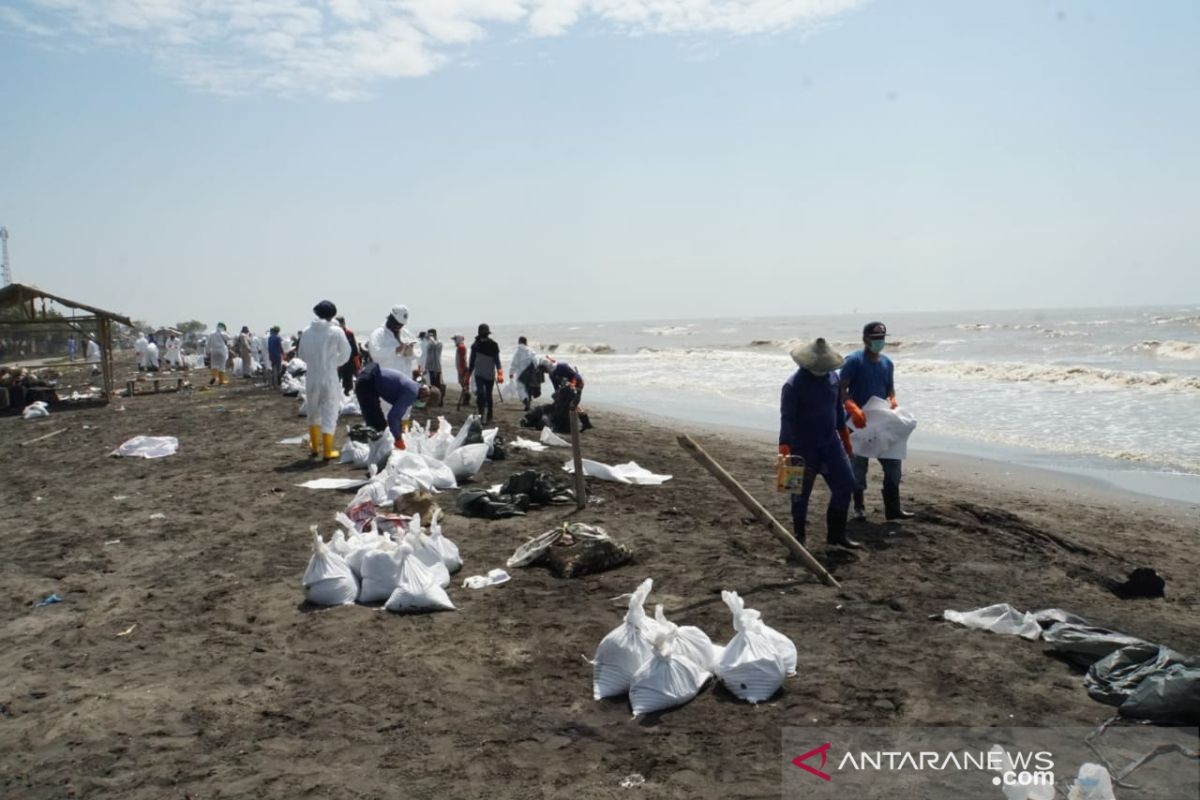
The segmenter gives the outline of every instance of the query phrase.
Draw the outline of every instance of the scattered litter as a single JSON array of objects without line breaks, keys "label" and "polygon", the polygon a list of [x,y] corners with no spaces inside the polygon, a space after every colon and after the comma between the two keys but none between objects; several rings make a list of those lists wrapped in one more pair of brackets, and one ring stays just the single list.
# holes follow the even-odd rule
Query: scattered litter
[{"label": "scattered litter", "polygon": [[532,505],[564,504],[574,502],[574,491],[564,484],[554,480],[549,474],[533,470],[524,470],[509,477],[507,481],[498,488],[491,491],[504,495],[526,495]]},{"label": "scattered litter", "polygon": [[624,565],[632,560],[633,552],[627,546],[612,539],[603,528],[582,523],[565,523],[559,527],[546,532],[521,545],[507,561],[508,568],[545,564],[556,577],[569,578],[598,573]]},{"label": "scattered litter", "polygon": [[149,520],[165,520],[167,516],[163,513],[156,513],[150,515]]},{"label": "scattered litter", "polygon": [[516,496],[495,494],[477,489],[465,489],[460,491],[456,500],[456,509],[464,516],[488,519],[499,519],[524,515],[529,506],[529,496],[520,495]]},{"label": "scattered litter", "polygon": [[283,445],[299,445],[306,442],[306,437],[302,436],[297,436],[284,439],[279,441],[278,444]]},{"label": "scattered litter", "polygon": [[115,539],[111,540],[104,541],[104,546],[108,546],[117,544],[121,543],[121,539]]},{"label": "scattered litter", "polygon": [[1007,604],[997,604],[992,606],[965,612],[946,610],[942,614],[945,620],[971,628],[985,630],[999,634],[1017,635],[1032,641],[1040,638],[1042,629],[1032,614],[1019,612]]},{"label": "scattered litter", "polygon": [[1151,598],[1161,598],[1165,596],[1165,581],[1153,568],[1140,567],[1133,570],[1125,582],[1111,587],[1114,594],[1124,599]]},{"label": "scattered litter", "polygon": [[543,445],[555,447],[571,447],[571,444],[553,432],[551,428],[547,426],[542,428],[540,436],[539,443]]},{"label": "scattered litter", "polygon": [[35,607],[42,607],[60,603],[64,600],[56,593],[48,596],[42,600],[38,601],[35,605]]},{"label": "scattered litter", "polygon": [[518,436],[511,444],[512,447],[518,449],[525,449],[536,452],[546,451],[547,445],[520,437]]},{"label": "scattered litter", "polygon": [[130,457],[140,457],[148,459],[167,457],[177,452],[179,445],[178,438],[169,436],[163,437],[136,436],[128,440],[110,454],[115,456]]},{"label": "scattered litter", "polygon": [[1068,791],[1068,800],[1115,800],[1111,777],[1107,769],[1101,765],[1089,762],[1080,766],[1074,783]]},{"label": "scattered litter", "polygon": [[[633,462],[611,466],[587,459],[582,460],[585,476],[626,484],[649,485],[660,485],[671,479],[671,475],[659,475],[652,473]],[[563,470],[570,474],[574,474],[574,467],[573,462],[569,461],[564,464]]]},{"label": "scattered litter", "polygon": [[647,780],[640,773],[632,773],[621,780],[619,784],[620,788],[626,789],[642,787]]},{"label": "scattered litter", "polygon": [[124,495],[116,495],[111,498],[115,501],[122,501],[128,499],[128,496]]},{"label": "scattered litter", "polygon": [[368,482],[366,479],[340,478],[319,478],[310,480],[300,484],[295,484],[300,487],[318,490],[346,490],[359,488]]},{"label": "scattered litter", "polygon": [[50,414],[47,403],[43,401],[35,401],[26,406],[22,414],[23,418],[26,420],[36,419],[46,417]]},{"label": "scattered litter", "polygon": [[34,498],[36,503],[37,502],[43,502],[44,498],[40,496],[38,496]]},{"label": "scattered litter", "polygon": [[477,575],[466,578],[463,583],[463,587],[473,589],[480,589],[505,583],[510,580],[510,576],[503,569],[497,568],[489,571],[485,576]]},{"label": "scattered litter", "polygon": [[137,623],[134,623],[122,632],[116,634],[116,637],[122,637],[130,635],[137,628]]}]

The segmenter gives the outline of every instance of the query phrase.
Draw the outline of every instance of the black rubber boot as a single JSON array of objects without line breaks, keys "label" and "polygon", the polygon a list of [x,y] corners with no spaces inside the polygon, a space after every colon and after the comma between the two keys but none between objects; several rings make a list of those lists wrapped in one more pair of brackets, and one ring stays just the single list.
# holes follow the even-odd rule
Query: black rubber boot
[{"label": "black rubber boot", "polygon": [[864,491],[855,489],[853,492],[853,497],[854,519],[857,521],[865,521],[865,508]]},{"label": "black rubber boot", "polygon": [[838,546],[850,549],[861,548],[861,544],[849,538],[846,532],[848,510],[837,511],[831,508],[827,512],[827,543],[832,546]]},{"label": "black rubber boot", "polygon": [[797,522],[794,518],[793,521],[793,532],[796,539],[801,545],[806,547],[806,526],[804,521]]},{"label": "black rubber boot", "polygon": [[884,487],[882,492],[885,508],[885,518],[890,521],[913,518],[915,515],[909,512],[904,511],[901,504],[899,488]]}]

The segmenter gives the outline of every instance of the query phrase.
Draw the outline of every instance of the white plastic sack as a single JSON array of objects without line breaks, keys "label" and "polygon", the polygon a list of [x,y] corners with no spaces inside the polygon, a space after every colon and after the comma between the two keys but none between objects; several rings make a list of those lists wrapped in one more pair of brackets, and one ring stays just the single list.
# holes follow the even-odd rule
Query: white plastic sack
[{"label": "white plastic sack", "polygon": [[679,653],[676,631],[660,628],[656,635],[653,655],[633,677],[629,691],[630,705],[635,716],[667,709],[687,703],[697,695],[712,674]]},{"label": "white plastic sack", "polygon": [[[657,475],[641,467],[635,462],[611,466],[587,459],[582,459],[584,474],[589,477],[626,484],[651,485],[659,485],[671,479],[671,475]],[[570,474],[574,474],[574,465],[572,461],[567,461],[562,469]]]},{"label": "white plastic sack", "polygon": [[486,460],[489,448],[487,444],[462,445],[448,454],[444,462],[447,467],[451,470],[457,480],[467,479],[478,473]]},{"label": "white plastic sack", "polygon": [[418,490],[434,491],[457,488],[456,476],[449,466],[430,457],[414,453],[408,450],[393,450],[389,456],[388,463],[383,475],[389,494],[393,494],[393,488],[399,488],[394,497]]},{"label": "white plastic sack", "polygon": [[902,407],[892,410],[888,401],[878,397],[872,397],[863,408],[867,424],[865,428],[857,429],[851,423],[849,427],[852,448],[855,455],[867,458],[881,458],[904,459],[907,455],[907,442],[917,423],[914,417]]},{"label": "white plastic sack", "polygon": [[436,548],[430,538],[424,534],[420,526],[420,518],[417,514],[412,520],[410,529],[403,539],[402,544],[408,546],[412,552],[413,556],[428,568],[439,586],[446,589],[450,583],[449,570],[443,561],[440,550]]},{"label": "white plastic sack", "polygon": [[176,437],[162,437],[136,436],[126,441],[110,454],[114,456],[129,457],[139,457],[149,459],[166,457],[174,454],[178,449],[179,443]]},{"label": "white plastic sack", "polygon": [[724,685],[737,697],[753,704],[765,701],[781,688],[786,677],[796,672],[797,654],[795,645],[786,637],[763,623],[759,611],[744,608],[744,601],[733,591],[722,591],[722,598],[731,611],[736,633],[721,655],[717,667],[717,675]]},{"label": "white plastic sack", "polygon": [[525,449],[537,452],[545,451],[547,447],[546,445],[519,437],[510,443],[512,448],[519,449]]},{"label": "white plastic sack", "polygon": [[999,634],[1017,635],[1028,640],[1036,640],[1041,637],[1042,629],[1034,615],[1028,612],[1019,612],[1008,604],[996,604],[991,606],[964,612],[949,610],[943,611],[943,618],[950,622],[962,625],[966,627],[984,630]]},{"label": "white plastic sack", "polygon": [[298,396],[304,389],[304,381],[288,373],[284,373],[280,382],[280,389],[282,394],[286,396]]},{"label": "white plastic sack", "polygon": [[554,433],[550,427],[543,427],[539,440],[541,444],[556,447],[571,447],[571,444]]},{"label": "white plastic sack", "polygon": [[22,414],[23,418],[27,420],[48,417],[50,413],[46,402],[42,401],[34,401],[25,407]]},{"label": "white plastic sack", "polygon": [[432,436],[428,437],[427,448],[428,455],[440,461],[444,461],[454,440],[453,429],[444,416],[438,416],[438,429]]},{"label": "white plastic sack", "polygon": [[432,546],[441,556],[442,561],[449,573],[453,574],[460,570],[463,564],[459,549],[455,543],[443,535],[440,522],[441,510],[435,509],[430,525],[429,539]]},{"label": "white plastic sack", "polygon": [[387,600],[398,585],[399,573],[399,564],[396,560],[396,553],[385,549],[378,548],[366,551],[361,560],[359,570],[361,581],[357,602],[367,603]]},{"label": "white plastic sack", "polygon": [[628,609],[622,624],[608,633],[599,644],[593,662],[593,689],[594,699],[598,700],[627,693],[635,675],[653,654],[653,639],[657,632],[657,624],[645,616],[644,603],[653,586],[653,580],[647,577],[630,597]]},{"label": "white plastic sack", "polygon": [[502,569],[496,568],[491,570],[484,576],[470,576],[463,581],[463,588],[480,589],[505,583],[510,580],[510,576]]},{"label": "white plastic sack", "polygon": [[354,575],[342,557],[334,553],[321,539],[316,526],[310,528],[313,535],[313,552],[303,577],[306,600],[314,605],[331,606],[353,603],[358,594],[358,585]]},{"label": "white plastic sack", "polygon": [[361,411],[356,394],[352,394],[348,396],[343,395],[339,412],[339,416],[362,416]]},{"label": "white plastic sack", "polygon": [[660,603],[655,609],[655,621],[660,633],[666,631],[675,636],[673,651],[676,656],[687,658],[707,673],[714,672],[717,666],[717,659],[712,641],[704,631],[694,626],[678,626],[665,618],[663,607]]},{"label": "white plastic sack", "polygon": [[293,357],[285,366],[285,370],[288,375],[295,376],[300,376],[305,374],[307,369],[304,361],[298,357]]},{"label": "white plastic sack", "polygon": [[346,464],[350,464],[356,467],[366,467],[369,462],[370,446],[366,443],[348,439],[340,445],[340,452],[339,463]]},{"label": "white plastic sack", "polygon": [[458,433],[454,435],[452,440],[446,451],[447,455],[452,452],[463,446],[472,426],[472,423],[481,421],[479,415],[472,414],[468,416],[460,428]]},{"label": "white plastic sack", "polygon": [[389,597],[385,605],[386,610],[396,612],[450,610],[456,609],[445,591],[438,583],[434,573],[417,558],[413,554],[412,548],[406,543],[401,545],[399,553],[400,564],[397,587]]}]

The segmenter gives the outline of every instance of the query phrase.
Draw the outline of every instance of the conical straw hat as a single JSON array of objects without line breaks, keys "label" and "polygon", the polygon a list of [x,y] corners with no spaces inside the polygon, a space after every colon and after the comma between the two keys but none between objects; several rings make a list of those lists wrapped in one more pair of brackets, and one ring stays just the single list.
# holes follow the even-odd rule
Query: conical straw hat
[{"label": "conical straw hat", "polygon": [[841,367],[844,361],[843,357],[831,349],[824,338],[818,338],[810,343],[800,343],[791,349],[790,354],[793,359],[798,365],[815,373],[828,373]]}]

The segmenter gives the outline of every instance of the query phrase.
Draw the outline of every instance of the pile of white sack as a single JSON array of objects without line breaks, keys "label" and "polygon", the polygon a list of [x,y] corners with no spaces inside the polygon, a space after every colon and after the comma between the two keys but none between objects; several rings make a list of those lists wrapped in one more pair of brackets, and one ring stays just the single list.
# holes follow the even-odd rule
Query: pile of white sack
[{"label": "pile of white sack", "polygon": [[336,530],[328,543],[324,542],[315,525],[311,529],[313,536],[313,552],[303,578],[306,600],[314,605],[331,606],[355,603],[374,603],[383,601],[385,610],[399,612],[451,610],[456,609],[446,592],[451,574],[458,571],[463,563],[457,546],[442,534],[439,511],[435,511],[427,535],[422,529],[419,515],[386,534],[375,524],[361,531],[344,515],[337,516],[343,527]]},{"label": "pile of white sack", "polygon": [[727,646],[714,645],[708,635],[694,626],[678,626],[666,619],[661,605],[657,606],[654,620],[646,616],[643,606],[654,582],[647,578],[630,597],[629,609],[622,624],[605,636],[598,647],[593,662],[593,693],[596,700],[628,694],[634,716],[671,708],[691,701],[714,675],[736,696],[753,704],[768,700],[796,670],[797,652],[793,641],[763,623],[759,611],[745,608],[742,599],[733,591],[722,591],[722,598],[732,613],[735,635]]},{"label": "pile of white sack", "polygon": [[436,431],[431,433],[415,421],[409,431],[403,434],[405,450],[395,450],[391,430],[385,430],[377,440],[368,444],[347,439],[341,446],[341,462],[370,469],[387,459],[387,468],[372,473],[371,483],[377,484],[374,488],[363,487],[363,499],[370,497],[377,504],[393,500],[400,495],[421,490],[432,491],[457,488],[457,481],[469,478],[479,472],[490,453],[499,429],[482,430],[483,444],[464,444],[472,423],[479,418],[472,414],[464,423],[456,436],[446,417],[439,417]]},{"label": "pile of white sack", "polygon": [[[356,395],[352,394],[348,395],[343,394],[339,410],[339,416],[361,416],[361,410]],[[306,393],[303,379],[297,380],[299,387],[294,393],[300,400],[298,416],[307,416]],[[285,395],[289,395],[289,391],[284,387],[289,380],[297,381],[288,375],[284,375],[281,381],[281,390]]]}]

